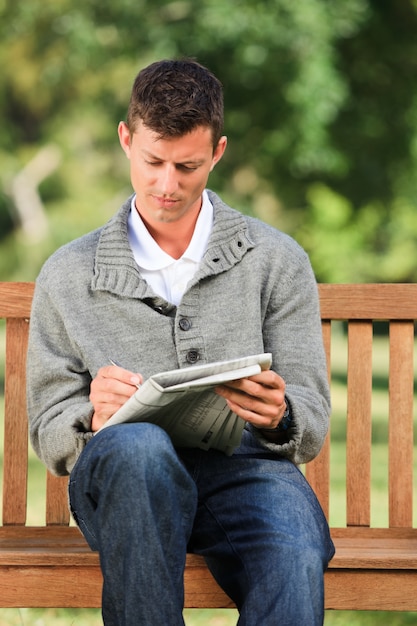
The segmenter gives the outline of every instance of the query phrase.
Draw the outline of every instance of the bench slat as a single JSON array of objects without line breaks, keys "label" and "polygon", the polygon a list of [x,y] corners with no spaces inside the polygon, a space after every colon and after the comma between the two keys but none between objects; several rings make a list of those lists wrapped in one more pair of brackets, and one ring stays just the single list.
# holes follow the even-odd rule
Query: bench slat
[{"label": "bench slat", "polygon": [[0,282],[0,318],[23,317],[29,318],[34,290],[34,283],[28,282]]},{"label": "bench slat", "polygon": [[415,570],[397,570],[393,569],[383,570],[359,570],[346,568],[348,569],[333,569],[328,571],[325,576],[326,588],[325,609],[372,611],[417,611],[416,579]]},{"label": "bench slat", "polygon": [[414,350],[414,322],[396,321],[390,323],[390,356],[389,379],[389,525],[393,527],[411,527],[413,518],[413,410],[414,370],[413,362]]},{"label": "bench slat", "polygon": [[3,498],[3,524],[25,524],[26,520],[27,498],[28,444],[28,429],[26,407],[25,377],[26,357],[28,334],[28,320],[23,318],[8,318],[6,324],[6,356],[5,379],[5,414],[8,418],[5,420],[4,437]]},{"label": "bench slat", "polygon": [[347,446],[346,467],[347,525],[364,526],[370,526],[370,495],[371,475],[370,471],[371,439],[371,417],[372,379],[372,342],[373,330],[371,321],[350,321],[348,327],[348,369],[347,430],[346,434]]},{"label": "bench slat", "polygon": [[331,568],[380,569],[417,569],[417,529],[393,528],[377,528],[357,527],[355,528],[346,528],[332,529],[332,536],[337,548],[336,553],[331,563]]},{"label": "bench slat", "polygon": [[[306,477],[316,494],[325,515],[328,520],[329,518],[330,486],[330,431],[326,437],[324,444],[320,453],[314,460],[307,464],[305,469]],[[323,339],[326,355],[328,370],[329,383],[331,378],[330,372],[331,354],[331,322],[323,319],[322,324]]]},{"label": "bench slat", "polygon": [[359,319],[390,320],[403,319],[417,319],[417,284],[320,284],[319,288],[321,312],[322,318],[334,320]]},{"label": "bench slat", "polygon": [[70,522],[70,514],[68,506],[68,477],[57,477],[48,472],[47,473],[46,502],[46,525],[60,525],[67,526]]}]

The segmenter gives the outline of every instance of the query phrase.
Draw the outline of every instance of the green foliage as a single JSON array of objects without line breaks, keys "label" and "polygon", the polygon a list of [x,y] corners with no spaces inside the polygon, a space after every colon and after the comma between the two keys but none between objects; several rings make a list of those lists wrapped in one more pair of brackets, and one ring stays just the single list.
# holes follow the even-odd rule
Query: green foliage
[{"label": "green foliage", "polygon": [[417,282],[417,267],[415,261],[415,253],[417,241],[417,222],[415,218],[415,207],[405,199],[397,199],[388,207],[379,202],[362,206],[355,210],[351,201],[322,184],[318,183],[311,186],[307,192],[307,207],[303,224],[297,232],[297,239],[309,250],[312,263],[319,280],[338,283],[351,282]]},{"label": "green foliage", "polygon": [[[0,278],[16,277],[33,278],[42,260],[59,243],[103,222],[108,213],[117,209],[120,197],[130,191],[126,164],[117,146],[116,123],[124,117],[133,77],[145,64],[164,57],[193,56],[211,68],[221,79],[225,87],[226,123],[229,145],[225,157],[212,174],[211,185],[231,203],[299,237],[313,258],[319,280],[417,280],[411,254],[403,255],[402,250],[412,251],[416,244],[415,211],[417,150],[417,90],[415,83],[417,7],[413,0],[378,2],[374,0],[298,0],[229,0],[202,0],[197,3],[190,0],[75,0],[0,0],[0,115],[8,122],[0,126],[0,234],[5,250],[21,247],[18,253],[0,258]],[[12,185],[17,175],[48,144],[59,148],[62,159],[50,179],[41,185],[41,196],[49,223],[48,237],[35,245],[19,232]],[[336,214],[342,221],[338,227],[333,221]]]}]

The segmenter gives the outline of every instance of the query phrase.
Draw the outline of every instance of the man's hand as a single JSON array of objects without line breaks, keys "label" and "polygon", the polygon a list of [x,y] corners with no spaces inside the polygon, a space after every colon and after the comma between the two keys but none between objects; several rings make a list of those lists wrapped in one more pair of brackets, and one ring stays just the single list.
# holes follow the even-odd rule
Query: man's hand
[{"label": "man's hand", "polygon": [[229,382],[216,388],[216,392],[225,398],[230,409],[243,419],[253,424],[256,428],[265,429],[273,429],[277,427],[283,416],[286,409],[285,394],[286,385],[284,379],[272,370],[268,370],[251,377]]},{"label": "man's hand", "polygon": [[91,381],[89,399],[93,406],[94,410],[91,426],[93,432],[99,430],[110,417],[131,397],[143,380],[142,376],[128,371],[120,367],[111,365],[100,368],[96,377]]}]

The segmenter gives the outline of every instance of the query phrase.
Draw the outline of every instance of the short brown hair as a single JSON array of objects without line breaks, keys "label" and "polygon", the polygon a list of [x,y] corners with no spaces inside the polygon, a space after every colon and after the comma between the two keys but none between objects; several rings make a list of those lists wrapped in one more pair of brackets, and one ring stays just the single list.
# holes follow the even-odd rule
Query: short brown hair
[{"label": "short brown hair", "polygon": [[222,84],[208,69],[191,59],[181,60],[164,60],[153,63],[140,71],[134,82],[127,117],[127,123],[130,133],[134,132],[139,119],[150,129],[163,138],[183,136],[201,125],[212,130],[213,147],[216,147],[223,131],[223,93]]}]

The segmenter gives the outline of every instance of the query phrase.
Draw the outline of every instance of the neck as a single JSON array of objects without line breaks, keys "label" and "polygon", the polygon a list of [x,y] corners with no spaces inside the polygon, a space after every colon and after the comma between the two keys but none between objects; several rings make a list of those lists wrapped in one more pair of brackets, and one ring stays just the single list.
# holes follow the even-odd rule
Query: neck
[{"label": "neck", "polygon": [[198,215],[198,212],[191,221],[189,215],[187,220],[183,218],[169,223],[159,222],[153,224],[141,216],[144,223],[150,234],[162,250],[175,259],[180,259],[188,247],[193,236]]},{"label": "neck", "polygon": [[180,259],[188,247],[193,235],[194,230],[193,227],[189,233],[184,233],[184,231],[173,231],[172,227],[165,232],[161,232],[163,229],[156,231],[147,225],[149,232],[161,249],[174,259]]}]

